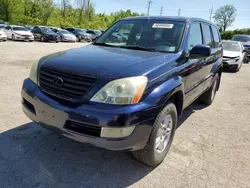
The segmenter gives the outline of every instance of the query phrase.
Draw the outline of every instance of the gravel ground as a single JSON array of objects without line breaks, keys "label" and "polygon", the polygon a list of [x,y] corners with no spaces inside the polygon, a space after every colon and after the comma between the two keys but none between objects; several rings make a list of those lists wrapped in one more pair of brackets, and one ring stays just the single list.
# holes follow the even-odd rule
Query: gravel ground
[{"label": "gravel ground", "polygon": [[65,188],[86,187],[170,187],[174,188],[187,187],[245,188],[250,186],[250,165],[249,161],[250,151],[250,125],[249,121],[250,115],[250,65],[244,65],[239,73],[223,73],[222,81],[220,90],[217,94],[214,104],[206,108],[197,104],[191,105],[185,112],[179,123],[180,127],[177,131],[171,150],[163,163],[156,168],[150,168],[139,163],[132,158],[130,154],[118,152],[113,152],[87,146],[62,137],[47,130],[32,122],[22,113],[20,92],[23,79],[28,77],[31,63],[42,56],[50,53],[84,45],[80,43],[71,44],[61,43],[48,43],[0,42],[0,136],[0,188],[15,187],[27,188],[32,187],[46,188],[55,187]]}]

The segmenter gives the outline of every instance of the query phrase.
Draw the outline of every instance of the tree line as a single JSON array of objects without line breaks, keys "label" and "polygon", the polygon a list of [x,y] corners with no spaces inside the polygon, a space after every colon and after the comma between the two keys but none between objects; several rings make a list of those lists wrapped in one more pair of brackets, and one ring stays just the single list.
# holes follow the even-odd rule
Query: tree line
[{"label": "tree line", "polygon": [[[125,11],[121,10],[122,11],[111,13],[110,15],[104,14],[106,13],[97,14],[93,5],[90,0],[60,0],[55,2],[54,0],[0,0],[0,21],[4,21],[10,24],[29,25],[47,25],[61,27],[74,27],[94,29],[106,29],[115,22],[125,17],[134,16],[139,16],[140,14],[133,12],[129,10]],[[233,35],[238,34],[246,34],[250,35],[250,29],[245,29],[230,31],[225,30],[232,25],[236,18],[237,13],[237,9],[232,5],[225,5],[217,9],[213,17],[215,22],[219,28],[223,39],[231,39]]]},{"label": "tree line", "polygon": [[0,0],[0,21],[4,21],[10,24],[29,25],[46,25],[62,27],[76,27],[94,29],[105,29],[121,18],[132,16],[139,16],[140,14],[133,12],[129,10],[125,11],[121,10],[122,11],[112,13],[108,15],[104,13],[99,14],[95,13],[95,9],[93,5],[90,0],[75,0],[73,4],[71,0],[60,0],[59,3],[52,0]]}]

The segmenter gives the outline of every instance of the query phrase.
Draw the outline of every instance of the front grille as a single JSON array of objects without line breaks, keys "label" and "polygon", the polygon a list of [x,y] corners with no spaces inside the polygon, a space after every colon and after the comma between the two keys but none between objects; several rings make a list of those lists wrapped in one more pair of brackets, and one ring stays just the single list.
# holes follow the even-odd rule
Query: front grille
[{"label": "front grille", "polygon": [[[40,87],[43,92],[56,97],[62,99],[74,102],[76,102],[84,97],[89,89],[93,86],[96,80],[96,78],[94,77],[82,75],[77,75],[56,70],[42,66],[40,70],[40,74],[39,79]],[[59,78],[63,80],[63,84],[61,86],[57,86],[54,82],[56,78]]]},{"label": "front grille", "polygon": [[30,37],[30,35],[21,35],[21,36],[26,38]]},{"label": "front grille", "polygon": [[67,121],[65,125],[64,124],[64,128],[78,133],[92,136],[99,137],[100,137],[101,131],[101,127],[94,126],[81,123],[73,121]]}]

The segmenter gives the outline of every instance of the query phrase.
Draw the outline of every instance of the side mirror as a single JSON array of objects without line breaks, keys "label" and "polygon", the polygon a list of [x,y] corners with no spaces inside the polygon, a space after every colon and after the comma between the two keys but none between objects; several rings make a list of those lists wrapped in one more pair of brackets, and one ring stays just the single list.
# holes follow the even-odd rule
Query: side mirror
[{"label": "side mirror", "polygon": [[211,54],[211,50],[210,46],[201,44],[202,45],[197,45],[192,48],[190,52],[189,58],[192,59],[201,59],[209,57]]}]

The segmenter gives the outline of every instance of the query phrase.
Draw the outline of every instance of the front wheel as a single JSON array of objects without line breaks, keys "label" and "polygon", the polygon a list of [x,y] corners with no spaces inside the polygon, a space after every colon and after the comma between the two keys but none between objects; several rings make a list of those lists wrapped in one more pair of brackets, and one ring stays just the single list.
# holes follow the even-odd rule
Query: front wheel
[{"label": "front wheel", "polygon": [[12,40],[15,41],[15,37],[16,36],[12,35]]},{"label": "front wheel", "polygon": [[40,40],[41,42],[45,42],[45,40],[43,36],[41,36]]},{"label": "front wheel", "polygon": [[176,106],[172,103],[168,103],[164,109],[159,113],[154,123],[153,128],[147,143],[145,147],[141,150],[133,151],[133,155],[136,159],[145,164],[151,166],[156,166],[160,164],[164,159],[168,152],[172,143],[177,125],[177,113]]},{"label": "front wheel", "polygon": [[79,38],[77,35],[77,42],[81,42],[80,36]]},{"label": "front wheel", "polygon": [[206,92],[201,95],[199,99],[200,103],[207,105],[211,105],[213,103],[216,93],[218,89],[219,81],[219,76],[217,73],[214,78],[213,84],[212,85]]}]

